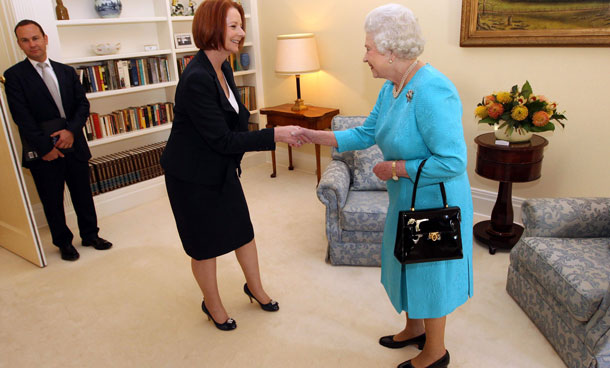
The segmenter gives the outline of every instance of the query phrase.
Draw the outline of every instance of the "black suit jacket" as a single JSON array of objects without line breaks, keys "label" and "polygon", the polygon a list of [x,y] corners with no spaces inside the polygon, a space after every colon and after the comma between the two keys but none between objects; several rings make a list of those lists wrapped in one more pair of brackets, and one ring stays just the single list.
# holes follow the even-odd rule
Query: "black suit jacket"
[{"label": "black suit jacket", "polygon": [[234,177],[244,153],[250,151],[275,150],[273,129],[264,129],[257,131],[248,131],[248,119],[250,114],[240,100],[231,69],[228,62],[223,63],[222,70],[225,77],[238,102],[240,113],[236,113],[226,97],[211,63],[203,51],[199,51],[181,75],[176,91],[174,113],[174,120],[170,136],[161,159],[161,165],[167,173],[184,181],[214,186],[222,186],[227,178]]},{"label": "black suit jacket", "polygon": [[[27,58],[5,71],[4,75],[6,80],[5,89],[9,106],[13,119],[18,126],[21,137],[27,141],[42,157],[53,149],[50,137],[44,134],[39,125],[41,122],[60,118],[60,113],[48,89],[43,80]],[[76,73],[72,67],[49,60],[57,78],[62,102],[67,122],[67,129],[74,134],[74,152],[67,154],[72,154],[81,161],[86,161],[92,156],[83,133],[83,128],[89,115],[89,101]],[[41,160],[27,162],[22,156],[22,163],[24,167],[30,167],[39,164]]]}]

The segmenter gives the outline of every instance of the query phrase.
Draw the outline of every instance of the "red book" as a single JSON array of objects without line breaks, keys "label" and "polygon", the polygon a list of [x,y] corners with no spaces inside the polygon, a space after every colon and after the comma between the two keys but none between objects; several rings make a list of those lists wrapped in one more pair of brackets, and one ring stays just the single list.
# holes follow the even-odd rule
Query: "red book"
[{"label": "red book", "polygon": [[99,114],[97,113],[91,113],[91,117],[93,122],[93,126],[96,138],[99,139],[103,137],[100,123],[99,118]]}]

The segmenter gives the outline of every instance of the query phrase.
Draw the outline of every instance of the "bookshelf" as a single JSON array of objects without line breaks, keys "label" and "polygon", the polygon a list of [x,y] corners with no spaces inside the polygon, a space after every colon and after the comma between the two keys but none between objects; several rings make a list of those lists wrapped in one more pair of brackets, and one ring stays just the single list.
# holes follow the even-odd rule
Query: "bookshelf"
[{"label": "bookshelf", "polygon": [[[171,16],[171,0],[122,0],[122,12],[119,18],[99,18],[95,11],[92,0],[62,0],[67,9],[71,20],[55,20],[55,0],[9,0],[14,12],[14,19],[34,19],[42,25],[49,38],[48,53],[50,58],[76,67],[88,64],[101,63],[107,61],[157,57],[166,57],[169,65],[169,81],[126,88],[88,93],[87,97],[91,104],[91,112],[106,114],[133,106],[141,106],[161,102],[174,102],[175,91],[179,78],[177,60],[187,55],[194,55],[198,50],[194,48],[175,48],[174,33],[191,33],[193,16]],[[254,86],[256,90],[256,107],[264,106],[257,6],[257,0],[241,0],[246,16],[247,35],[242,52],[250,53],[250,69],[234,73],[237,86]],[[101,194],[95,197],[98,214],[103,216],[126,209],[125,205],[134,206],[155,199],[164,193],[163,180],[156,178]],[[167,139],[171,128],[171,122],[163,125],[97,139],[89,142],[93,158],[104,156],[137,147],[153,144]],[[116,54],[96,55],[91,47],[96,44],[121,42],[121,48]],[[258,110],[252,110],[250,121],[259,124],[260,116]],[[35,209],[36,220],[45,223],[42,209]],[[247,154],[244,160],[259,163],[259,158]],[[12,33],[14,24],[6,24],[7,32]],[[144,45],[155,45],[156,49],[146,51]],[[69,217],[74,214],[68,207],[66,212]],[[186,5],[188,1],[178,0]]]}]

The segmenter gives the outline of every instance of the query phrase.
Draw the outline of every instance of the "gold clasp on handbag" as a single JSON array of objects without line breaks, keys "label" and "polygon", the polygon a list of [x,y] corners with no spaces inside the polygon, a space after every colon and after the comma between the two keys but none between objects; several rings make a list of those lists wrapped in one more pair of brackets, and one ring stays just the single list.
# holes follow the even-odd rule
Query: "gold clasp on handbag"
[{"label": "gold clasp on handbag", "polygon": [[439,232],[432,232],[428,234],[428,239],[433,241],[437,241],[441,239],[441,236]]},{"label": "gold clasp on handbag", "polygon": [[412,218],[408,220],[407,225],[411,225],[415,224],[415,230],[416,232],[420,232],[420,223],[430,220],[428,218],[416,220]]}]

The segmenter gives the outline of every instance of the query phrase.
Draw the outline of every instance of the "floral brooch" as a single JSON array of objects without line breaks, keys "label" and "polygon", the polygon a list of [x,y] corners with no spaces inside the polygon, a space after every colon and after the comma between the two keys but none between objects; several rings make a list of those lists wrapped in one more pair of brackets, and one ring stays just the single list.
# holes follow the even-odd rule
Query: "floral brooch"
[{"label": "floral brooch", "polygon": [[408,102],[411,102],[412,98],[413,98],[414,92],[413,90],[408,90],[406,94],[406,99],[407,97]]}]

